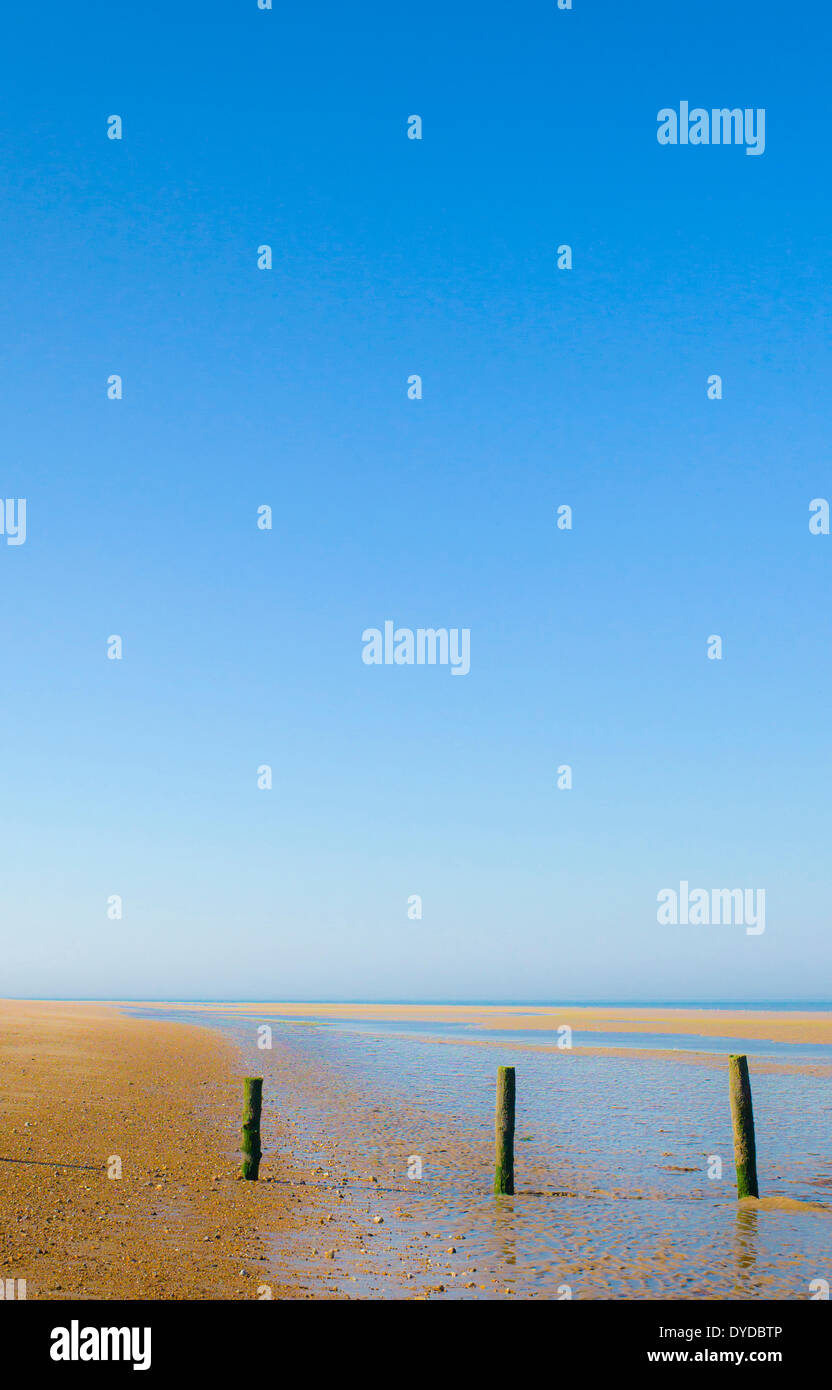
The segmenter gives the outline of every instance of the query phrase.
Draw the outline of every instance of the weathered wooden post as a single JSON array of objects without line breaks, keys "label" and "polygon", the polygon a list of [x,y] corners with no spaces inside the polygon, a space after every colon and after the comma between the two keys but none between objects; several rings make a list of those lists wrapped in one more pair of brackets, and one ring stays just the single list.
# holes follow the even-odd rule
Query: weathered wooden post
[{"label": "weathered wooden post", "polygon": [[498,1071],[496,1103],[495,1143],[495,1171],[494,1194],[514,1194],[514,1141],[515,1119],[515,1067],[499,1066]]},{"label": "weathered wooden post", "polygon": [[730,1101],[733,1129],[738,1199],[750,1196],[759,1197],[756,1164],[756,1150],[752,1100],[747,1059],[745,1055],[730,1054],[729,1059],[729,1077]]},{"label": "weathered wooden post", "polygon": [[262,1077],[246,1077],[244,1081],[244,1105],[241,1148],[243,1156],[241,1167],[241,1175],[244,1179],[257,1180],[261,1156],[260,1125],[262,1094]]}]

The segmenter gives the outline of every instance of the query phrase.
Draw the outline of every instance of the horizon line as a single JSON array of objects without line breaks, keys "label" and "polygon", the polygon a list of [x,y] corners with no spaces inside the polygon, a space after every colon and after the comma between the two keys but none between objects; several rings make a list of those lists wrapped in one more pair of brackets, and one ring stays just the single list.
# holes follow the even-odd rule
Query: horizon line
[{"label": "horizon line", "polygon": [[324,997],[313,998],[308,996],[269,998],[262,995],[245,997],[193,996],[152,996],[118,997],[110,995],[90,996],[1,995],[0,1002],[39,1002],[157,1004],[259,1004],[409,1005],[413,1006],[446,1005],[481,1007],[527,1006],[532,1007],[655,1007],[678,1008],[687,1007],[718,1008],[760,1006],[832,1008],[832,1000],[827,999],[758,997],[746,999],[660,998],[583,998],[579,999],[503,998],[413,998],[391,997],[380,998]]}]

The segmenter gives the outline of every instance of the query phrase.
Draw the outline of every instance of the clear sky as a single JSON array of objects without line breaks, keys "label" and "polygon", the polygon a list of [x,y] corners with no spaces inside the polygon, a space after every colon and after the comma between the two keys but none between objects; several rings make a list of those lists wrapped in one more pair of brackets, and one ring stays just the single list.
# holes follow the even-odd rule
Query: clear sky
[{"label": "clear sky", "polygon": [[[830,536],[809,534],[809,501],[830,496],[829,8],[743,0],[693,5],[539,0],[508,6],[469,0],[258,7],[255,0],[161,0],[71,7],[49,0],[6,16],[0,53],[2,331],[0,497],[28,499],[26,544],[0,543],[3,741],[0,756],[1,994],[94,997],[682,999],[821,999],[830,997]],[[471,668],[364,665],[361,632],[391,619],[400,627],[470,628]],[[685,880],[693,887],[766,889],[766,929],[658,924],[656,894]],[[657,112],[693,106],[766,109],[766,149],[658,145]],[[123,376],[123,400],[106,398],[110,375]],[[573,530],[557,529],[559,505],[573,507]],[[123,660],[106,659],[112,634],[124,638]],[[723,637],[723,660],[707,660],[710,635]],[[106,138],[111,114],[123,117],[123,140]],[[573,269],[557,269],[560,244],[572,246]],[[272,531],[256,528],[262,504],[273,507]],[[272,246],[273,269],[257,269],[260,245]],[[422,376],[423,399],[407,399],[410,375]],[[722,375],[723,399],[707,398],[710,375]],[[107,899],[119,894],[124,918],[108,920]],[[572,766],[573,789],[557,788],[560,765]],[[256,785],[262,764],[274,769],[270,792]],[[423,118],[422,140],[407,139],[412,114]]]}]

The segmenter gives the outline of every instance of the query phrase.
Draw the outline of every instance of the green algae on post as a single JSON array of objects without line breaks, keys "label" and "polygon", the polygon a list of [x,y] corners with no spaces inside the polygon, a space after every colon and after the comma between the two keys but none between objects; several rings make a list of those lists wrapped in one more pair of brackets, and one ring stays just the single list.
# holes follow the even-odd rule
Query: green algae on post
[{"label": "green algae on post", "polygon": [[262,1094],[262,1077],[246,1077],[244,1081],[244,1106],[241,1148],[243,1156],[241,1167],[241,1176],[245,1179],[257,1181],[261,1156],[260,1125]]},{"label": "green algae on post", "polygon": [[729,1082],[731,1111],[733,1127],[738,1199],[749,1197],[759,1198],[756,1162],[756,1149],[752,1100],[747,1059],[747,1055],[731,1054],[729,1058]]},{"label": "green algae on post", "polygon": [[499,1066],[498,1071],[495,1128],[495,1169],[494,1194],[514,1195],[514,1140],[515,1118],[515,1067]]}]

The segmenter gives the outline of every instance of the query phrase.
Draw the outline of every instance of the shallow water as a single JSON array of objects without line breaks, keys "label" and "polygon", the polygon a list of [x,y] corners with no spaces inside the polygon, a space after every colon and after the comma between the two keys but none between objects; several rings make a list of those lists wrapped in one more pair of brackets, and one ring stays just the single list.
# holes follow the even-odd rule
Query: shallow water
[{"label": "shallow water", "polygon": [[[273,1048],[257,1049],[258,1017],[164,1009],[159,1015],[218,1027],[242,1047],[248,1068],[264,1077],[264,1150],[276,1142],[275,1113],[290,1127],[293,1154],[309,1165],[309,1183],[335,1188],[336,1217],[316,1247],[305,1233],[290,1252],[309,1297],[325,1290],[346,1295],[459,1297],[810,1298],[812,1280],[832,1280],[830,1211],[761,1209],[736,1206],[726,1067],[717,1055],[696,1066],[685,1058],[526,1050],[529,1034],[479,1033],[438,1024],[299,1023],[270,1020]],[[753,1060],[827,1061],[830,1049],[729,1039],[723,1050],[750,1054],[761,1194],[832,1206],[832,1092],[829,1079],[806,1072],[755,1072]],[[495,1075],[500,1062],[517,1065],[516,1196],[491,1196]],[[600,1046],[648,1047],[645,1035],[602,1035]],[[689,1040],[658,1035],[652,1046],[678,1047]],[[695,1038],[698,1052],[717,1051],[720,1040]]]},{"label": "shallow water", "polygon": [[[739,1052],[777,1060],[810,1061],[832,1064],[832,1046],[814,1043],[791,1043],[753,1038],[745,1039],[697,1034],[597,1031],[574,1028],[571,1033],[571,1046],[577,1050],[589,1048],[685,1051],[706,1052],[721,1055]],[[510,1030],[479,1029],[470,1023],[444,1021],[440,1023],[415,1020],[344,1019],[311,1015],[293,1015],[293,1023],[314,1024],[352,1033],[411,1036],[494,1043],[495,1037],[504,1043],[562,1048],[558,1031],[537,1028]]]}]

